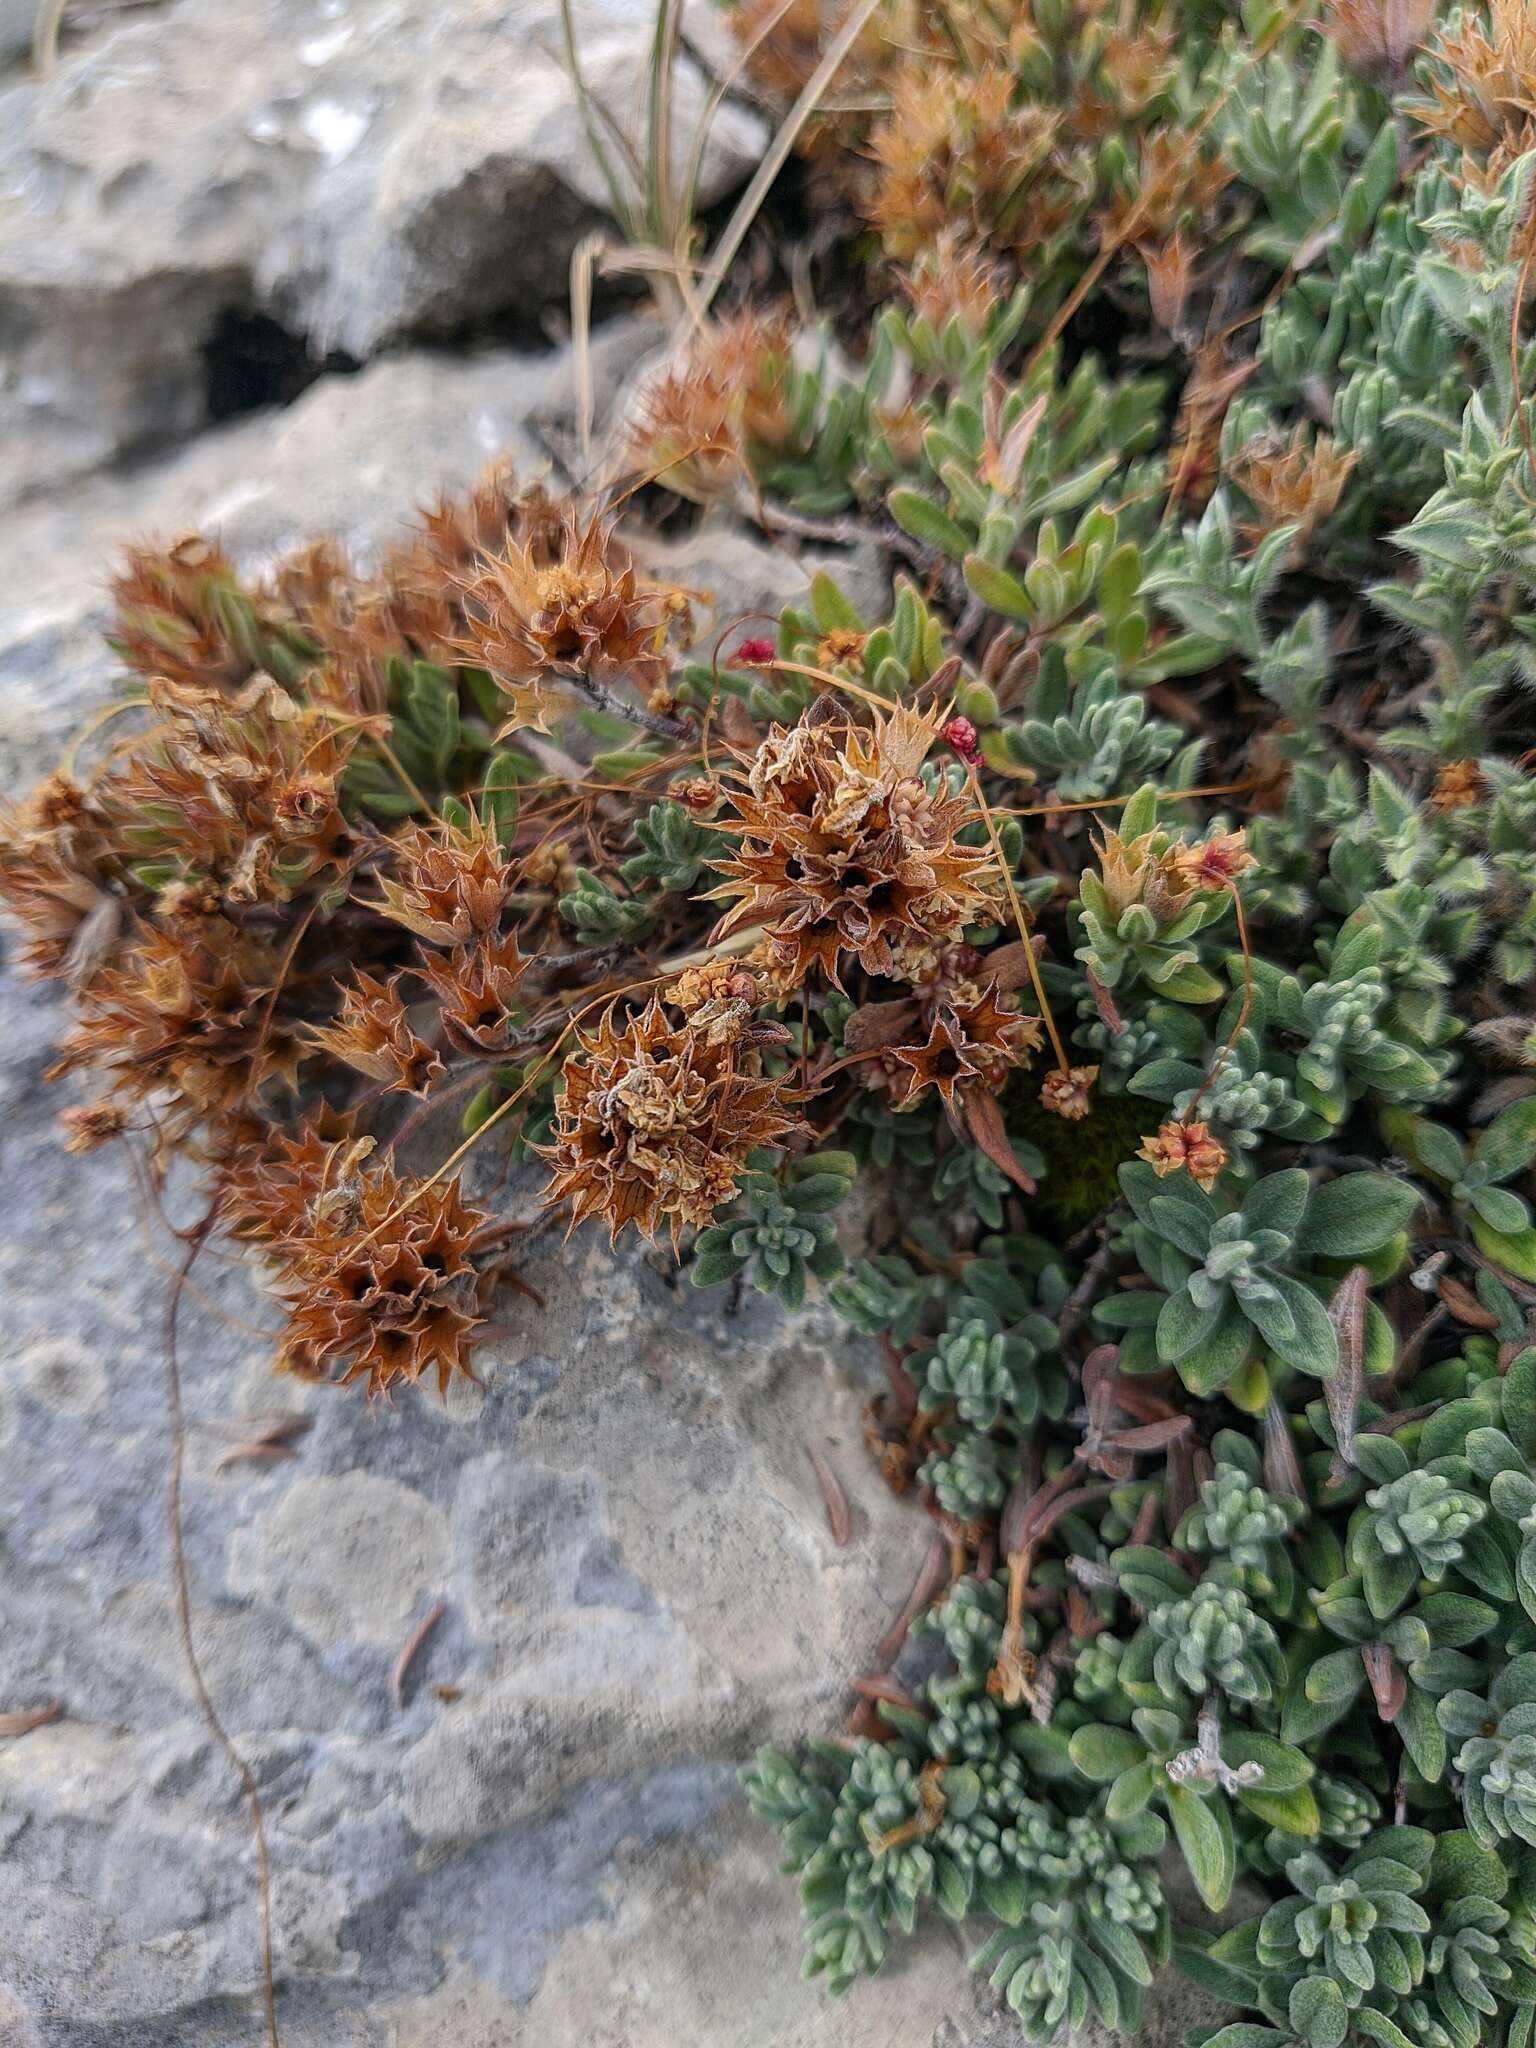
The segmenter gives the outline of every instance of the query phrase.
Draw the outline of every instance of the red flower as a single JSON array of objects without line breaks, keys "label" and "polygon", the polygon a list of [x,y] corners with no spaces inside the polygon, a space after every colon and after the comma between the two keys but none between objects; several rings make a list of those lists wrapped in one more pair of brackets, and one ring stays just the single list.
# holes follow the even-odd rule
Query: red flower
[{"label": "red flower", "polygon": [[970,719],[961,715],[955,715],[942,727],[940,736],[962,760],[971,765],[978,763],[981,757],[977,728]]},{"label": "red flower", "polygon": [[777,657],[776,643],[768,637],[744,640],[736,650],[735,660],[742,665],[752,667],[765,667],[771,665]]}]

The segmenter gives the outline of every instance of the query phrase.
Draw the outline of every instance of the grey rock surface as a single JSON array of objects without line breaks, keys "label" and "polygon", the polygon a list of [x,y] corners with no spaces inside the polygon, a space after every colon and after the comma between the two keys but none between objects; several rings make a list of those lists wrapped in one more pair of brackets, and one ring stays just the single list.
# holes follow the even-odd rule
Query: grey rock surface
[{"label": "grey rock surface", "polygon": [[[836,2007],[799,1981],[799,1910],[770,1835],[746,1814],[734,1773],[756,1744],[825,1730],[915,1578],[927,1531],[877,1480],[860,1438],[870,1364],[834,1319],[694,1292],[648,1255],[620,1257],[550,1229],[532,1239],[524,1272],[547,1306],[510,1299],[482,1388],[370,1410],[357,1395],[272,1380],[272,1309],[244,1264],[215,1248],[196,1265],[179,1324],[188,1413],[185,1531],[198,1648],[217,1708],[259,1781],[270,1833],[280,2021],[286,2048],[999,2048],[1016,2035],[964,1971],[962,1937],[940,1928]],[[116,1151],[73,1160],[58,1148],[43,1070],[62,1019],[56,994],[2,971],[0,999],[0,1712],[59,1703],[59,1720],[0,1746],[0,2041],[13,2048],[242,2048],[261,2041],[256,1867],[241,1788],[200,1714],[177,1637],[167,1532],[166,1300],[174,1247]],[[207,435],[160,468],[87,482],[0,520],[0,779],[26,783],[109,689],[96,584],[109,549],[132,535],[203,520],[248,561],[319,528],[376,549],[418,500],[504,446],[535,462],[538,417],[566,406],[566,363],[495,355],[463,363],[414,353],[314,387],[288,413]],[[735,611],[793,596],[805,573],[782,553],[709,529],[666,559]],[[299,1410],[312,1424],[291,1461],[219,1463],[249,1416]],[[854,1504],[852,1543],[835,1548],[807,1453],[828,1458]],[[390,1677],[403,1642],[438,1601],[445,1609],[393,1704]],[[608,384],[648,343],[644,329],[605,335],[598,366]],[[166,1205],[185,1220],[196,1196],[178,1185]]]},{"label": "grey rock surface", "polygon": [[[204,349],[223,314],[266,313],[310,346],[366,359],[400,335],[449,332],[493,312],[535,333],[541,308],[564,293],[569,254],[608,203],[566,67],[558,0],[169,0],[147,7],[82,9],[82,29],[67,28],[59,67],[44,81],[17,70],[0,83],[0,442],[0,502],[91,467],[128,448],[181,436],[203,424],[208,397]],[[653,15],[650,0],[574,0],[577,43],[589,92],[621,126],[636,127]],[[758,117],[727,101],[712,126],[699,189],[705,203],[741,180],[764,146]],[[672,132],[681,169],[706,101],[707,81],[687,56],[676,72]]]}]

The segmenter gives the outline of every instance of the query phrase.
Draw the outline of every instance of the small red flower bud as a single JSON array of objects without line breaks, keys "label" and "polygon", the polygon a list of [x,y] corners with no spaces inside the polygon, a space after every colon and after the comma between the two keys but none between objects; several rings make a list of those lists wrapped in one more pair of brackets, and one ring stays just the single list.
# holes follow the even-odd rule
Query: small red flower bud
[{"label": "small red flower bud", "polygon": [[761,667],[771,665],[776,658],[777,650],[773,640],[766,638],[744,640],[736,651],[735,660],[744,666]]},{"label": "small red flower bud", "polygon": [[974,723],[967,717],[956,715],[945,724],[941,731],[941,737],[961,759],[972,765],[980,761],[979,737]]}]

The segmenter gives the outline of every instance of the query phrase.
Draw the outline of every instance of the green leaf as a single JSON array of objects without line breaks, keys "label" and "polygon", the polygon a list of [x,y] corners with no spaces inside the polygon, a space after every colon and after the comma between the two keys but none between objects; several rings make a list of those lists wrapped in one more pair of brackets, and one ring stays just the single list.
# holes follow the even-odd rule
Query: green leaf
[{"label": "green leaf", "polygon": [[1356,1258],[1379,1248],[1410,1220],[1420,1201],[1412,1186],[1380,1173],[1361,1172],[1343,1175],[1314,1191],[1305,1217],[1296,1237],[1296,1249],[1331,1257]]},{"label": "green leaf", "polygon": [[1361,1571],[1362,1586],[1372,1613],[1379,1619],[1389,1618],[1409,1596],[1417,1580],[1417,1565],[1410,1555],[1394,1557],[1379,1556],[1366,1560]]},{"label": "green leaf", "polygon": [[1300,1167],[1270,1174],[1256,1184],[1244,1201],[1242,1211],[1245,1234],[1261,1229],[1275,1229],[1288,1238],[1295,1238],[1306,1213],[1311,1190],[1308,1174]]},{"label": "green leaf", "polygon": [[970,551],[973,544],[962,528],[928,498],[910,488],[897,488],[888,495],[887,508],[902,530],[911,537],[961,562]]},{"label": "green leaf", "polygon": [[1460,1181],[1466,1165],[1466,1150],[1460,1138],[1446,1126],[1428,1121],[1418,1121],[1411,1126],[1413,1150],[1427,1171],[1452,1184]]},{"label": "green leaf", "polygon": [[1337,1984],[1330,1977],[1314,1976],[1303,1979],[1292,1988],[1288,2007],[1291,2026],[1297,2036],[1311,2048],[1340,2048],[1349,2027],[1349,2013],[1344,1997]]},{"label": "green leaf", "polygon": [[1111,1786],[1105,1800],[1105,1815],[1113,1821],[1131,1818],[1146,1807],[1158,1785],[1159,1771],[1151,1761],[1143,1761],[1122,1773]]},{"label": "green leaf", "polygon": [[1230,1816],[1225,1803],[1206,1800],[1185,1786],[1169,1785],[1165,1798],[1175,1834],[1191,1875],[1206,1906],[1213,1912],[1220,1912],[1229,1898],[1235,1876],[1235,1848]]},{"label": "green leaf", "polygon": [[1024,585],[1005,569],[971,552],[964,559],[964,573],[967,586],[992,612],[1027,623],[1034,620],[1035,607]]},{"label": "green leaf", "polygon": [[1262,1786],[1246,1789],[1239,1794],[1242,1805],[1270,1825],[1290,1834],[1309,1839],[1317,1835],[1321,1825],[1321,1818],[1315,1795],[1310,1786],[1300,1785],[1285,1791],[1272,1791]]},{"label": "green leaf", "polygon": [[1131,1731],[1103,1724],[1091,1724],[1077,1730],[1070,1738],[1069,1750],[1073,1763],[1093,1783],[1103,1783],[1117,1778],[1124,1772],[1141,1763],[1145,1757],[1145,1746]]},{"label": "green leaf", "polygon": [[1527,1458],[1536,1460],[1536,1347],[1522,1351],[1514,1360],[1504,1378],[1503,1411],[1506,1428]]},{"label": "green leaf", "polygon": [[1456,1829],[1437,1836],[1430,1870],[1429,1895],[1432,1899],[1453,1900],[1470,1896],[1479,1896],[1499,1900],[1506,1896],[1511,1874],[1496,1852],[1482,1847],[1467,1830]]},{"label": "green leaf", "polygon": [[1530,1209],[1523,1199],[1507,1189],[1493,1186],[1471,1189],[1468,1199],[1480,1218],[1494,1230],[1506,1236],[1511,1236],[1527,1228],[1531,1221]]},{"label": "green leaf", "polygon": [[504,750],[492,755],[486,763],[482,779],[478,806],[481,817],[494,825],[498,842],[504,847],[508,845],[517,825],[520,801],[518,791],[520,772],[516,757]]},{"label": "green leaf", "polygon": [[1271,1274],[1271,1284],[1294,1318],[1295,1334],[1291,1341],[1272,1343],[1271,1349],[1286,1363],[1317,1378],[1331,1378],[1338,1368],[1339,1354],[1337,1333],[1322,1304],[1308,1287],[1284,1274]]},{"label": "green leaf", "polygon": [[1219,1298],[1209,1309],[1198,1306],[1186,1289],[1166,1298],[1158,1318],[1156,1332],[1158,1356],[1165,1365],[1177,1365],[1211,1338],[1228,1312],[1228,1304]]},{"label": "green leaf", "polygon": [[1220,1747],[1223,1760],[1234,1768],[1248,1762],[1258,1763],[1264,1770],[1263,1788],[1268,1792],[1287,1792],[1305,1784],[1315,1775],[1315,1766],[1300,1750],[1271,1736],[1250,1729],[1232,1728],[1223,1733]]},{"label": "green leaf", "polygon": [[863,622],[843,591],[825,570],[816,572],[810,587],[811,610],[817,626],[823,635],[839,630],[861,632]]},{"label": "green leaf", "polygon": [[426,745],[433,765],[441,778],[458,743],[459,735],[459,713],[457,689],[446,673],[419,661],[414,666],[409,698],[409,722]]},{"label": "green leaf", "polygon": [[713,1286],[735,1277],[746,1263],[745,1257],[735,1254],[727,1246],[702,1253],[694,1262],[690,1283],[698,1289]]},{"label": "green leaf", "polygon": [[1179,1376],[1189,1391],[1203,1398],[1215,1392],[1235,1377],[1253,1354],[1254,1336],[1252,1327],[1241,1313],[1229,1304],[1211,1335],[1177,1365]]},{"label": "green leaf", "polygon": [[1475,1161],[1492,1180],[1505,1180],[1528,1167],[1536,1158],[1536,1097],[1527,1097],[1505,1110],[1485,1129],[1477,1143]]}]

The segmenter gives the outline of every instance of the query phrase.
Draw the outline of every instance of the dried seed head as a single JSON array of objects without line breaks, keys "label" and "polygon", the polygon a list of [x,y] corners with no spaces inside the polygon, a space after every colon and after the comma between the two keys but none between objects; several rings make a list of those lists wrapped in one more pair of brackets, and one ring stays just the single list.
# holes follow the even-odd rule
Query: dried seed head
[{"label": "dried seed head", "polygon": [[392,841],[393,873],[380,872],[381,898],[372,907],[436,946],[465,946],[497,932],[510,883],[507,856],[500,845],[493,822],[471,813],[464,825],[445,820],[435,831],[413,824]]},{"label": "dried seed head", "polygon": [[1446,763],[1438,772],[1430,796],[1430,802],[1438,810],[1444,812],[1472,806],[1484,800],[1490,791],[1487,779],[1476,760],[1463,760]]},{"label": "dried seed head", "polygon": [[981,340],[993,313],[1009,295],[1009,280],[1003,267],[984,250],[966,242],[955,228],[942,231],[930,249],[924,250],[910,268],[900,273],[900,282],[911,303],[914,316],[927,322],[941,336],[954,320],[973,344]]},{"label": "dried seed head", "polygon": [[667,669],[661,642],[670,617],[661,587],[642,581],[611,530],[595,518],[583,524],[570,509],[561,524],[556,554],[547,561],[532,547],[511,543],[499,554],[483,556],[456,578],[467,622],[458,656],[491,672],[505,694],[510,713],[504,732],[522,728],[545,731],[562,706],[550,680],[564,677],[603,685],[624,676],[644,692],[663,682]]},{"label": "dried seed head", "polygon": [[629,441],[629,464],[693,501],[705,504],[735,489],[749,474],[753,454],[783,455],[797,442],[788,397],[793,338],[783,317],[746,311],[697,334],[684,354],[646,388]]},{"label": "dried seed head", "polygon": [[962,982],[938,1003],[926,1044],[919,1047],[895,1045],[887,1050],[894,1107],[908,1108],[931,1086],[936,1088],[947,1109],[954,1106],[956,1094],[973,1088],[994,1095],[1013,1069],[1027,1064],[1042,1042],[1041,1020],[1018,1012],[1015,997],[1001,996],[992,985],[980,990]]},{"label": "dried seed head", "polygon": [[1282,525],[1298,526],[1293,549],[1299,549],[1315,528],[1333,514],[1358,459],[1358,450],[1336,452],[1330,436],[1299,422],[1288,439],[1272,431],[1249,439],[1229,466],[1229,475],[1253,503],[1259,518],[1239,525],[1245,536],[1255,542]]},{"label": "dried seed head", "polygon": [[1092,1106],[1090,1091],[1100,1072],[1097,1065],[1071,1067],[1065,1070],[1054,1070],[1046,1076],[1041,1088],[1040,1101],[1043,1108],[1067,1121],[1080,1121],[1088,1115]]},{"label": "dried seed head", "polygon": [[321,708],[298,700],[267,676],[258,676],[236,694],[154,677],[146,690],[157,724],[126,756],[109,782],[110,800],[143,858],[176,865],[186,881],[204,884],[234,905],[283,904],[321,872],[344,864],[352,838],[336,795],[340,778],[361,736],[355,724],[342,727]]},{"label": "dried seed head", "polygon": [[199,938],[146,929],[119,963],[102,968],[81,994],[77,1021],[64,1038],[48,1079],[86,1068],[105,1074],[111,1094],[133,1102],[156,1097],[157,1125],[165,1140],[179,1140],[204,1120],[234,1111],[272,1076],[293,1085],[300,1053],[289,1024],[268,1018],[277,963],[266,948],[228,925],[217,924]]},{"label": "dried seed head", "polygon": [[360,971],[352,982],[343,987],[340,1015],[335,1025],[311,1028],[307,1043],[358,1071],[387,1084],[387,1089],[424,1096],[443,1071],[442,1059],[414,1030],[400,992],[401,972],[386,984]]},{"label": "dried seed head", "polygon": [[1161,246],[1143,246],[1140,251],[1146,266],[1149,297],[1153,318],[1166,334],[1175,335],[1182,330],[1195,271],[1195,249],[1177,229]]},{"label": "dried seed head", "polygon": [[1195,885],[1191,877],[1178,865],[1177,847],[1163,832],[1151,831],[1125,843],[1112,831],[1094,844],[1100,859],[1100,880],[1117,918],[1134,904],[1145,904],[1161,927],[1178,916]]},{"label": "dried seed head", "polygon": [[575,1049],[566,1058],[549,1156],[554,1168],[545,1200],[570,1203],[575,1223],[600,1215],[614,1238],[631,1222],[651,1240],[665,1221],[675,1242],[683,1225],[702,1226],[735,1191],[750,1151],[782,1139],[799,1126],[787,1083],[761,1075],[757,1055],[739,1038],[700,1031],[693,1020],[673,1027],[660,1001],[653,1000],[642,1013],[621,1022],[615,1008],[605,1014],[595,1034],[578,1033]]},{"label": "dried seed head", "polygon": [[996,912],[996,874],[989,851],[960,844],[958,834],[981,819],[969,788],[953,794],[942,777],[925,781],[919,772],[937,734],[937,713],[924,717],[905,709],[876,714],[871,727],[855,726],[831,698],[822,698],[795,728],[775,727],[744,765],[743,785],[730,798],[742,826],[731,855],[717,864],[725,879],[714,894],[740,898],[722,923],[722,932],[759,922],[768,929],[770,968],[796,983],[817,967],[839,986],[839,958],[850,953],[871,973],[892,974],[901,949],[959,939],[966,924]]},{"label": "dried seed head", "polygon": [[1160,1178],[1185,1169],[1202,1189],[1209,1191],[1228,1162],[1227,1148],[1212,1135],[1206,1123],[1170,1121],[1162,1124],[1156,1134],[1144,1139],[1137,1156],[1151,1164]]},{"label": "dried seed head", "polygon": [[1215,832],[1202,843],[1175,846],[1173,857],[1176,870],[1193,888],[1204,891],[1227,889],[1239,875],[1256,864],[1254,855],[1247,848],[1245,832],[1240,829],[1232,832]]},{"label": "dried seed head", "polygon": [[[902,68],[891,90],[891,110],[870,136],[876,176],[862,203],[867,218],[880,233],[889,256],[908,260],[946,235],[1009,246],[1040,241],[1060,225],[1045,218],[1051,209],[1031,184],[1050,156],[1063,116],[1029,100],[1015,107],[1013,73],[1007,64],[987,62],[970,74],[914,61]],[[1030,199],[1039,201],[1031,218]]]},{"label": "dried seed head", "polygon": [[121,1134],[128,1128],[129,1114],[126,1108],[109,1100],[103,1100],[91,1104],[73,1107],[62,1112],[59,1121],[65,1133],[64,1150],[74,1154],[88,1154]]},{"label": "dried seed head", "polygon": [[702,1034],[710,1045],[734,1042],[747,1036],[757,1043],[782,1037],[781,1027],[755,1027],[752,1015],[762,1000],[761,980],[741,962],[722,959],[687,969],[663,993],[663,999],[684,1011],[692,1028]]},{"label": "dried seed head", "polygon": [[120,928],[120,902],[105,886],[114,864],[112,820],[67,778],[54,775],[19,806],[0,801],[0,901],[24,932],[23,958],[30,972],[39,976],[69,975],[73,979],[87,979],[110,950]]},{"label": "dried seed head", "polygon": [[1358,76],[1374,82],[1400,80],[1415,49],[1426,39],[1434,17],[1434,0],[1327,0],[1323,27],[1348,68]]},{"label": "dried seed head", "polygon": [[514,933],[485,938],[447,953],[423,953],[417,971],[439,1000],[441,1022],[449,1041],[460,1051],[481,1055],[506,1050],[515,1034],[515,1005],[517,989],[526,968]]}]

